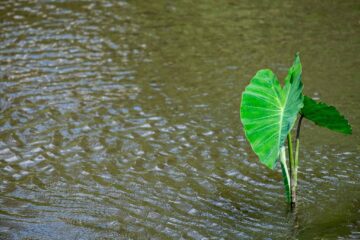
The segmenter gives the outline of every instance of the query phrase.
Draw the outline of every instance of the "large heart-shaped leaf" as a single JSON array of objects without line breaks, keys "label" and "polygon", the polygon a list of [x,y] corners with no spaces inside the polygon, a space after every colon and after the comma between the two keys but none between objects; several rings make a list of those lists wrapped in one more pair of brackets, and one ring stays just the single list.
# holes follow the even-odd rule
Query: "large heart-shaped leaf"
[{"label": "large heart-shaped leaf", "polygon": [[298,113],[303,105],[303,97],[302,92],[303,86],[301,80],[301,62],[297,54],[294,63],[290,69],[288,75],[285,80],[285,86],[282,88],[277,78],[271,70],[262,70],[258,71],[244,91],[242,97],[240,112],[240,116],[246,136],[252,148],[259,158],[261,162],[270,168],[274,168],[279,156],[281,146],[283,146],[287,135],[293,126]]},{"label": "large heart-shaped leaf", "polygon": [[317,125],[345,134],[352,134],[352,129],[345,117],[341,115],[335,107],[326,104],[321,102],[317,102],[309,97],[305,96],[304,99],[304,105],[301,110],[301,114],[306,118],[312,121]]}]

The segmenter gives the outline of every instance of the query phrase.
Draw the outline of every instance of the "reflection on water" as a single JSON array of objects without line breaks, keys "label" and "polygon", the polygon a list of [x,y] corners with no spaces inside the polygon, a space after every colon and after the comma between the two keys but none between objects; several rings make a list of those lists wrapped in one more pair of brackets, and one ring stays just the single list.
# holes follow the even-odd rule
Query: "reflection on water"
[{"label": "reflection on water", "polygon": [[[104,1],[100,3],[57,1],[1,1],[0,6],[0,176],[0,239],[7,239],[150,239],[284,239],[292,236],[299,239],[326,238],[360,238],[360,175],[358,126],[360,117],[358,108],[360,85],[355,78],[358,74],[359,30],[357,1],[335,1],[329,2],[223,1],[151,1]],[[260,165],[244,138],[238,115],[240,94],[258,68],[271,68],[283,78],[295,51],[301,51],[304,68],[305,93],[334,104],[345,113],[354,127],[354,136],[344,137],[305,123],[300,174],[300,204],[296,218],[286,210],[280,172],[273,172]]]}]

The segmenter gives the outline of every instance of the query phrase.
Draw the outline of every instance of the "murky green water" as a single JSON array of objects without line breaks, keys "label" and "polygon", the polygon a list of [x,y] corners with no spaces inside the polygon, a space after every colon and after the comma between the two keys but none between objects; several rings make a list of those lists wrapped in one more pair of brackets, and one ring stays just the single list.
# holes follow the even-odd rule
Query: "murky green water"
[{"label": "murky green water", "polygon": [[[237,1],[231,0],[209,1],[106,1],[100,3],[59,1],[1,1],[0,6],[0,220],[0,239],[292,239],[360,239],[360,141],[358,128],[360,124],[359,95],[360,6],[358,1]],[[272,172],[260,164],[245,140],[239,119],[239,99],[245,86],[259,68],[271,68],[283,78],[296,50],[301,52],[306,94],[336,105],[349,119],[353,126],[353,136],[346,137],[308,123],[304,124],[300,174],[299,205],[297,214],[289,213],[286,208],[280,171]]]}]

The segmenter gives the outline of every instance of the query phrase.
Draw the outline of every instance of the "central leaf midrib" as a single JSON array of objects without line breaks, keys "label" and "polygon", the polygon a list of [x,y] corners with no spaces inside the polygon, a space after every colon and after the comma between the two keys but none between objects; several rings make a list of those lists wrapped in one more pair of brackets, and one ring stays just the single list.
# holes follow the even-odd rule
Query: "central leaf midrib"
[{"label": "central leaf midrib", "polygon": [[[280,144],[283,145],[279,142],[281,141],[282,127],[283,122],[284,118],[284,113],[286,109],[284,108],[286,108],[289,95],[290,87],[291,89],[291,85],[288,81],[283,88],[280,90],[282,90],[282,94],[284,94],[283,90],[284,91],[287,84],[289,84],[290,85],[288,89],[289,89],[288,92],[285,93],[285,100],[280,108],[281,111],[280,112],[279,131],[278,140],[278,144],[279,148],[281,147]],[[279,102],[280,104],[280,101]]]}]

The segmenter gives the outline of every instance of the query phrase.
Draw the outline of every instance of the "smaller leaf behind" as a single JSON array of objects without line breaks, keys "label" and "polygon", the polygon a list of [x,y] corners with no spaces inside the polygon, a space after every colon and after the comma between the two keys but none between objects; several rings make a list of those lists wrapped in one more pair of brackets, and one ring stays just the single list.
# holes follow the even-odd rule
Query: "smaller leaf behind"
[{"label": "smaller leaf behind", "polygon": [[352,129],[348,121],[344,116],[340,114],[338,110],[334,107],[321,102],[317,102],[309,97],[304,96],[304,105],[300,112],[305,118],[313,122],[317,125],[323,127],[345,134],[352,134]]}]

